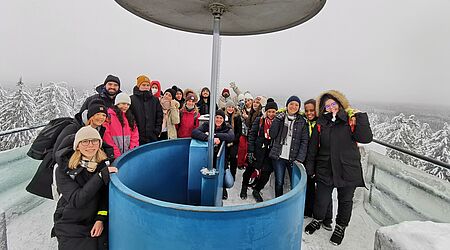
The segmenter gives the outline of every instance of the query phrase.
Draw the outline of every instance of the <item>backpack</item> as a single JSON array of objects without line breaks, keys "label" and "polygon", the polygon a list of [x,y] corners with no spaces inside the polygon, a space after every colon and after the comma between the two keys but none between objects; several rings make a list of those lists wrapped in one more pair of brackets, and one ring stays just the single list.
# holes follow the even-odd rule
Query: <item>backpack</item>
[{"label": "backpack", "polygon": [[45,156],[48,152],[51,152],[58,136],[65,127],[74,122],[74,119],[69,117],[63,117],[61,118],[53,119],[48,123],[38,135],[32,144],[27,154],[30,157],[36,160],[43,160]]}]

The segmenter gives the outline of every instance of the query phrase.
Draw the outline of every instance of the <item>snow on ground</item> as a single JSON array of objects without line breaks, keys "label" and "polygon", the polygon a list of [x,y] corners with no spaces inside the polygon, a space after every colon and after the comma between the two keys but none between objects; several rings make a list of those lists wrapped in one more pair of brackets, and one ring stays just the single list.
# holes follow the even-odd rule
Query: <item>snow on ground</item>
[{"label": "snow on ground", "polygon": [[439,250],[444,250],[449,249],[450,243],[450,223],[437,223],[429,221],[407,221],[394,225],[380,228],[377,236],[376,249],[416,249]]},{"label": "snow on ground", "polygon": [[[50,232],[53,225],[52,218],[56,205],[55,201],[45,200],[42,204],[27,212],[17,217],[12,218],[7,225],[8,245],[8,250],[37,249],[57,249],[57,242],[55,238],[50,238]],[[366,213],[363,207],[362,200],[362,190],[357,190],[355,197],[355,201],[353,213],[350,225],[346,231],[346,235],[342,244],[337,247],[328,242],[332,232],[321,229],[312,235],[303,234],[302,245],[302,250],[318,250],[335,249],[356,250],[373,249],[375,231],[379,227]],[[229,199],[224,201],[224,206],[243,204],[251,204],[256,202],[251,193],[252,189],[248,189],[248,200],[241,200],[239,196],[241,187],[243,169],[237,171],[237,179],[233,188],[229,190]],[[274,182],[272,178],[263,191],[263,198],[267,200],[274,197]],[[333,194],[334,210],[335,215],[337,210],[337,205],[336,193]],[[309,218],[304,221],[304,227],[312,220]]]},{"label": "snow on ground", "polygon": [[[363,205],[363,191],[360,187],[355,193],[353,212],[349,226],[346,230],[344,240],[340,246],[335,246],[328,242],[332,234],[332,231],[327,231],[321,228],[312,235],[303,234],[302,241],[302,250],[325,250],[329,249],[362,250],[368,249],[373,250],[374,244],[375,232],[380,226],[372,220],[372,218],[365,212]],[[247,190],[248,197],[247,200],[241,200],[239,196],[241,188],[243,170],[238,170],[236,177],[236,181],[232,189],[228,189],[229,199],[224,201],[224,206],[247,204],[256,203],[251,193],[252,189]],[[273,174],[271,180],[262,192],[264,200],[274,198],[274,181]],[[337,213],[337,196],[336,192],[333,192],[333,203],[334,217]],[[304,220],[304,228],[312,219],[308,218]]]},{"label": "snow on ground", "polygon": [[25,249],[30,250],[34,249],[38,250],[57,249],[57,243],[56,238],[51,238],[50,233],[53,226],[53,216],[56,206],[56,202],[51,200],[46,200],[45,202],[26,213],[10,221],[7,227],[7,232],[8,250],[23,250]]}]

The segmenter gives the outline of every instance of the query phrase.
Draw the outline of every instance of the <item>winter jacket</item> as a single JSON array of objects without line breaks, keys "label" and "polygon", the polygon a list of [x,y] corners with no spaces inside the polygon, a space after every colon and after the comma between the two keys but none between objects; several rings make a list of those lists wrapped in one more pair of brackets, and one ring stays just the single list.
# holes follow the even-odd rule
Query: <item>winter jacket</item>
[{"label": "winter jacket", "polygon": [[[296,160],[300,162],[304,162],[306,157],[307,150],[309,138],[308,130],[308,126],[305,119],[299,114],[296,114],[296,117],[294,121],[292,134],[292,138],[289,155],[289,161],[293,162]],[[272,159],[278,160],[281,154],[284,141],[287,135],[287,127],[285,127],[285,122],[286,112],[281,112],[275,117],[270,129],[269,133],[273,143],[271,151],[269,155]]]},{"label": "winter jacket", "polygon": [[[202,115],[209,114],[210,104],[210,97],[207,98],[207,102],[204,101],[203,97],[201,97],[197,104],[196,104],[199,110],[200,115]],[[217,103],[216,105],[216,111],[218,108]]]},{"label": "winter jacket", "polygon": [[252,126],[254,121],[256,120],[256,118],[263,115],[261,109],[255,110],[252,108],[249,113],[248,116],[244,121],[245,124],[248,129],[251,129]]},{"label": "winter jacket", "polygon": [[177,131],[178,138],[187,138],[191,137],[192,133],[193,130],[199,126],[199,120],[198,122],[199,116],[200,116],[198,111],[194,108],[193,110],[189,111],[186,110],[186,108],[182,108],[179,113],[180,115],[180,121],[178,125],[178,133]]},{"label": "winter jacket", "polygon": [[180,115],[179,104],[176,100],[172,100],[170,109],[167,112],[167,118],[166,123],[168,135],[168,139],[176,139],[177,137],[177,132],[176,125],[180,123]]},{"label": "winter jacket", "polygon": [[[219,138],[221,142],[229,143],[233,141],[234,139],[234,133],[232,127],[228,124],[224,122],[219,128],[215,128],[214,133],[214,138]],[[192,131],[192,138],[195,139],[203,141],[208,141],[208,135],[205,133],[209,131],[209,122],[203,122],[201,126],[197,128]]]},{"label": "winter jacket", "polygon": [[[242,134],[242,122],[241,117],[239,113],[239,111],[235,110],[235,111],[232,115],[228,114],[229,113],[225,111],[225,115],[226,114],[228,118],[228,122],[227,122],[233,129],[234,135],[235,137],[233,141],[233,144],[238,145],[239,143],[240,137]],[[234,122],[234,126],[233,128],[233,124]]]},{"label": "winter jacket", "polygon": [[[93,95],[87,98],[80,108],[80,113],[84,112],[83,111],[88,109],[88,107],[89,103],[95,99],[101,99],[104,103],[107,108],[114,106],[115,96],[112,99],[109,95],[105,88],[105,85],[102,84],[98,86],[95,89],[98,94]],[[118,94],[122,91],[119,89],[120,90],[116,93]]]},{"label": "winter jacket", "polygon": [[[308,175],[316,175],[316,180],[330,186],[340,187],[353,186],[364,186],[364,182],[361,165],[361,158],[357,143],[368,143],[372,141],[373,137],[368,118],[367,113],[357,113],[353,115],[356,117],[356,126],[352,129],[348,122],[349,113],[342,109],[336,114],[336,121],[333,122],[331,113],[320,115],[313,130],[309,147],[307,160],[305,165],[307,170]],[[337,100],[344,105],[344,109],[348,109],[348,102],[346,98],[338,93],[333,93]],[[320,133],[318,128],[320,126]]]},{"label": "winter jacket", "polygon": [[136,120],[137,125],[139,134],[139,145],[144,145],[144,144],[156,141],[158,137],[161,132],[163,119],[163,114],[162,109],[160,103],[158,99],[152,95],[150,91],[140,91],[136,85],[133,90],[133,94],[131,97],[131,104],[130,108]]},{"label": "winter jacket", "polygon": [[105,131],[103,136],[103,140],[108,144],[112,146],[114,150],[114,157],[117,158],[121,155],[134,148],[139,146],[139,133],[136,124],[135,124],[133,129],[130,128],[126,115],[122,111],[122,115],[124,123],[123,128],[120,122],[115,111],[111,108],[108,109],[108,114],[110,118],[109,121],[104,123]]},{"label": "winter jacket", "polygon": [[254,166],[257,169],[261,169],[266,155],[267,151],[271,149],[271,140],[265,138],[264,129],[264,125],[267,118],[263,116],[259,116],[254,122],[250,131],[248,135],[248,153],[253,153],[256,160]]},{"label": "winter jacket", "polygon": [[101,171],[103,176],[102,169],[106,168],[110,163],[104,161],[98,164],[97,169],[91,173],[81,166],[72,170],[68,168],[68,162],[70,157],[73,153],[72,148],[73,138],[67,137],[62,143],[60,148],[56,152],[58,167],[56,171],[56,179],[58,191],[61,195],[54,214],[54,226],[52,230],[52,236],[75,238],[81,238],[90,237],[90,231],[97,220],[107,222],[108,204],[108,192],[106,183],[99,173]]}]

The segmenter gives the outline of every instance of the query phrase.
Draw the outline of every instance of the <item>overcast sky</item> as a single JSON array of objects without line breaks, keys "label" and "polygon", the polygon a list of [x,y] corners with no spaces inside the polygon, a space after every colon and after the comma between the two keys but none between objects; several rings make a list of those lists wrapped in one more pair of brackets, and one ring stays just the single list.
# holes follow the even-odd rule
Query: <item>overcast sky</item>
[{"label": "overcast sky", "polygon": [[[448,105],[450,85],[450,0],[369,0],[329,0],[321,12],[311,20],[301,25],[284,31],[263,35],[239,37],[222,37],[221,58],[220,89],[233,80],[244,90],[249,89],[255,95],[261,94],[283,96],[295,93],[303,99],[315,97],[322,91],[328,89],[339,89],[353,101],[409,102]],[[210,84],[212,36],[195,34],[178,31],[156,25],[131,14],[112,0],[53,0],[12,0],[0,2],[0,84],[7,87],[16,82],[21,75],[25,82],[31,84],[66,81],[69,85],[90,88],[102,82],[107,74],[114,74],[120,77],[123,86],[130,89],[138,75],[146,74],[162,83],[164,89],[175,83],[181,87],[193,87],[197,89]]]}]

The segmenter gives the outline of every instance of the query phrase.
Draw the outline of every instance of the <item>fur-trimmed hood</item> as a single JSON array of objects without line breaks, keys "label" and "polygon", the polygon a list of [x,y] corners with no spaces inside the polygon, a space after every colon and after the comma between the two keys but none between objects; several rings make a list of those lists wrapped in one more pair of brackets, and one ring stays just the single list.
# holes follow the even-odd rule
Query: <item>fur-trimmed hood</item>
[{"label": "fur-trimmed hood", "polygon": [[321,114],[320,110],[322,110],[324,105],[323,99],[324,95],[326,95],[327,94],[332,96],[343,106],[344,110],[346,110],[351,107],[350,106],[348,99],[346,98],[344,94],[336,90],[329,90],[320,94],[316,99],[316,115],[317,115]]}]

